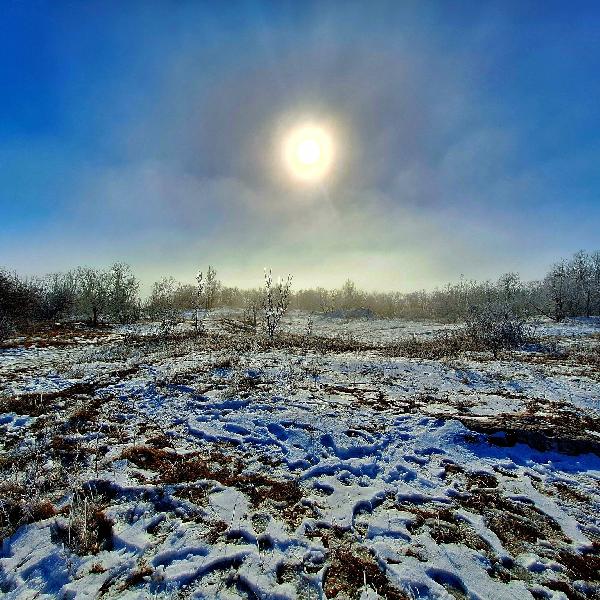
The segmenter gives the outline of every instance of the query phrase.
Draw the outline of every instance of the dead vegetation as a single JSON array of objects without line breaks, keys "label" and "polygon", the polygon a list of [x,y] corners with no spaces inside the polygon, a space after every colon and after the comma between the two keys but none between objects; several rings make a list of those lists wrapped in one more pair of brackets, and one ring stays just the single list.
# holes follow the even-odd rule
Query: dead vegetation
[{"label": "dead vegetation", "polygon": [[459,504],[470,511],[483,515],[487,525],[502,541],[505,547],[516,554],[527,549],[529,544],[535,544],[539,539],[567,542],[560,526],[557,522],[533,506],[505,498],[496,489],[486,488],[476,488],[470,490],[468,497],[458,500]]},{"label": "dead vegetation", "polygon": [[532,331],[528,330],[523,322],[509,319],[497,322],[493,319],[485,319],[481,317],[468,322],[464,327],[438,332],[427,338],[412,336],[384,346],[380,348],[384,355],[392,357],[402,357],[435,360],[446,358],[455,358],[468,353],[489,353],[495,360],[503,353],[516,350],[527,344],[533,344],[537,342]]},{"label": "dead vegetation", "polygon": [[0,487],[0,493],[4,497],[0,501],[0,542],[13,534],[23,525],[36,522],[50,518],[57,514],[55,506],[47,499],[31,501],[22,497],[22,495],[15,490],[7,490],[6,486]]},{"label": "dead vegetation", "polygon": [[93,327],[93,328],[81,323],[66,322],[68,323],[35,323],[22,330],[19,337],[0,341],[0,349],[19,348],[66,348],[101,342],[114,335],[113,328],[109,326]]},{"label": "dead vegetation", "polygon": [[20,415],[39,416],[51,412],[55,405],[56,401],[69,399],[81,396],[88,396],[93,394],[97,386],[84,382],[79,382],[67,388],[60,390],[42,393],[25,393],[8,397],[0,397],[0,410],[3,412],[13,412]]},{"label": "dead vegetation", "polygon": [[600,441],[594,433],[600,430],[600,420],[581,413],[564,410],[552,411],[545,410],[541,413],[526,413],[504,414],[483,419],[462,415],[455,416],[468,428],[479,433],[486,434],[488,442],[501,447],[511,447],[518,443],[522,443],[540,451],[554,450],[571,455],[594,453],[600,456]]},{"label": "dead vegetation", "polygon": [[[411,533],[416,534],[426,531],[437,544],[451,543],[462,544],[477,551],[489,551],[490,547],[464,519],[458,518],[453,511],[447,508],[436,509],[424,507],[420,508],[410,507],[410,511],[415,515],[415,520],[407,527]],[[406,510],[407,506],[402,508]]]},{"label": "dead vegetation", "polygon": [[[317,510],[307,500],[298,479],[284,479],[272,474],[277,461],[268,455],[258,457],[251,470],[241,448],[211,446],[206,452],[175,450],[177,439],[141,411],[110,395],[94,396],[100,387],[138,373],[140,367],[127,367],[109,371],[92,384],[81,382],[60,391],[42,394],[21,394],[0,398],[0,411],[38,417],[28,430],[42,442],[36,456],[24,453],[15,438],[0,460],[0,479],[13,469],[23,470],[46,459],[54,460],[57,480],[40,483],[38,478],[12,490],[0,487],[0,538],[11,536],[21,525],[53,518],[53,539],[80,555],[95,554],[111,546],[113,524],[107,516],[108,497],[77,491],[65,510],[56,509],[67,488],[65,474],[79,472],[101,458],[114,445],[131,444],[119,455],[144,471],[139,480],[154,488],[152,494],[169,499],[167,485],[174,495],[206,509],[212,481],[241,491],[248,499],[255,516],[275,514],[294,531],[306,517],[318,517]],[[328,338],[309,335],[278,333],[271,341],[237,325],[232,332],[193,334],[175,332],[168,339],[131,336],[126,343],[142,351],[158,349],[170,358],[194,351],[206,351],[208,358],[203,364],[154,381],[155,389],[166,395],[177,384],[190,383],[198,396],[216,389],[233,397],[251,398],[271,389],[274,384],[262,371],[250,375],[239,355],[245,352],[271,352],[282,348],[298,355],[358,352],[419,358],[436,358],[485,351],[460,337],[444,333],[430,339],[413,338],[394,345],[369,345],[345,336]],[[483,516],[487,525],[511,552],[538,551],[542,540],[557,547],[552,556],[565,568],[564,575],[543,584],[578,599],[580,595],[568,580],[597,581],[599,564],[593,553],[583,556],[570,551],[558,524],[532,506],[502,497],[498,478],[490,473],[470,473],[454,463],[443,464],[448,477],[462,478],[461,494],[451,508],[410,507],[415,519],[410,532],[415,535],[426,533],[438,544],[459,544],[491,556],[490,546],[453,510],[460,506]],[[571,454],[598,451],[598,443],[590,433],[600,429],[599,421],[563,408],[550,414],[530,404],[524,413],[481,418],[459,417],[468,428],[485,435],[485,440],[504,447],[524,442],[540,450],[554,449]],[[383,566],[351,533],[321,528],[318,533],[328,551],[324,584],[327,597],[359,597],[366,584],[383,597],[402,600],[408,596],[390,584]],[[392,401],[374,384],[319,382],[318,391],[349,396],[354,403],[381,409],[416,413],[435,402],[447,402],[442,393],[425,392]],[[237,542],[227,537],[228,523],[206,520],[204,538],[209,544]],[[143,564],[119,581],[121,591],[142,584],[152,575],[152,568]],[[592,504],[590,498],[559,482],[555,493],[572,503]],[[526,577],[516,567],[494,564],[489,574],[506,581]],[[178,518],[200,521],[201,512],[179,510]],[[417,544],[406,549],[406,555],[427,560]],[[278,574],[282,581],[298,576],[296,565]],[[174,511],[174,504],[156,499],[159,510]],[[228,387],[223,383],[232,371],[239,374]],[[119,406],[119,412],[107,414],[106,406]],[[267,537],[259,537],[257,544],[262,552]],[[317,381],[320,368],[308,365],[306,373],[313,369]],[[32,485],[41,492],[34,498],[31,494]],[[95,572],[102,573],[104,568],[99,562]],[[318,570],[323,564],[302,567]],[[227,371],[223,377],[214,371]]]},{"label": "dead vegetation", "polygon": [[391,584],[388,578],[371,552],[343,531],[334,528],[321,531],[323,544],[328,550],[328,565],[324,576],[323,589],[328,598],[344,597],[353,598],[359,598],[362,591],[371,588],[381,597],[391,600],[410,600],[408,596]]},{"label": "dead vegetation", "polygon": [[[223,485],[236,488],[245,494],[249,499],[254,509],[266,504],[271,504],[276,508],[283,519],[292,527],[297,527],[305,516],[310,513],[309,507],[302,504],[303,492],[297,480],[277,480],[261,473],[245,473],[243,460],[213,450],[201,455],[197,453],[179,454],[171,450],[160,449],[147,446],[135,446],[127,448],[121,456],[127,459],[140,468],[158,473],[158,484],[176,484],[206,480],[215,481]],[[190,488],[177,492],[181,496],[203,501],[205,497],[205,491]]]},{"label": "dead vegetation", "polygon": [[63,517],[58,517],[53,525],[52,532],[53,541],[63,544],[76,554],[81,556],[95,554],[103,550],[109,550],[112,546],[112,522],[106,515],[103,507],[96,499],[85,494],[75,493],[71,503]]}]

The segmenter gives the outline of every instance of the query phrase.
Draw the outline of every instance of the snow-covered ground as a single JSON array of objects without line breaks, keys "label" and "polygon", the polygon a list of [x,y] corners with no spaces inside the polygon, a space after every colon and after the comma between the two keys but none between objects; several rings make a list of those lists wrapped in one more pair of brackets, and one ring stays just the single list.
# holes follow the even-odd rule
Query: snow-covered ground
[{"label": "snow-covered ground", "polygon": [[388,320],[346,320],[292,313],[285,328],[296,334],[341,338],[369,344],[372,349],[334,353],[312,350],[309,343],[271,349],[248,343],[249,334],[221,333],[223,313],[216,313],[207,324],[208,336],[164,341],[143,338],[157,329],[150,325],[116,329],[90,341],[66,330],[47,341],[23,343],[0,351],[0,533],[0,594],[7,598],[415,598],[534,599],[591,598],[600,594],[600,374],[596,363],[579,358],[583,351],[596,352],[599,324],[594,320],[538,325],[539,334],[554,338],[572,353],[546,354],[535,349],[504,353],[494,361],[490,355],[469,353],[438,361],[406,358],[385,352],[385,345],[410,336],[425,340],[448,326]]}]

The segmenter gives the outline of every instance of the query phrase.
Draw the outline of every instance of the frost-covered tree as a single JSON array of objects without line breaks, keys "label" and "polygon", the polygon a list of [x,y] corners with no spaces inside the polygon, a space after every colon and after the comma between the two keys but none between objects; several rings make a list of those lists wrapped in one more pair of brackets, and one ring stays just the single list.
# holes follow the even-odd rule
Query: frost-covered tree
[{"label": "frost-covered tree", "polygon": [[243,308],[244,322],[255,330],[257,328],[260,313],[263,306],[263,295],[262,290],[260,288],[252,290],[246,290]]},{"label": "frost-covered tree", "polygon": [[[221,284],[218,280],[216,270],[210,264],[206,272],[199,271],[196,276],[196,305],[195,324],[196,330],[201,329],[202,323],[202,317],[206,315],[215,308],[217,302]],[[200,315],[201,311],[203,311],[203,315]]]},{"label": "frost-covered tree", "polygon": [[78,267],[74,273],[76,284],[76,309],[79,314],[84,316],[93,327],[97,327],[101,319],[105,314],[109,300],[109,278],[107,272],[103,270],[89,267]]},{"label": "frost-covered tree", "polygon": [[176,304],[176,296],[178,284],[173,277],[163,277],[162,279],[154,283],[146,307],[148,313],[151,318],[160,321],[161,331],[164,335],[169,334],[180,319],[180,311]]},{"label": "frost-covered tree", "polygon": [[343,309],[348,309],[357,308],[359,301],[359,294],[357,290],[356,285],[351,279],[346,279],[340,293],[341,304]]},{"label": "frost-covered tree", "polygon": [[588,317],[591,315],[592,303],[594,291],[593,287],[593,263],[591,257],[583,251],[579,251],[573,257],[569,265],[573,288],[574,303],[573,312],[584,314]]},{"label": "frost-covered tree", "polygon": [[290,294],[291,290],[292,276],[289,274],[285,280],[278,279],[277,283],[273,283],[272,271],[265,269],[264,278],[263,301],[263,323],[268,336],[272,341],[280,325],[281,320],[287,311],[290,303]]},{"label": "frost-covered tree", "polygon": [[203,283],[201,295],[201,304],[203,309],[208,312],[214,309],[216,305],[221,285],[220,281],[217,278],[217,272],[210,264],[203,279]]},{"label": "frost-covered tree", "polygon": [[38,313],[38,318],[43,321],[69,318],[73,315],[77,299],[77,290],[76,281],[73,271],[63,273],[53,273],[38,279],[36,283],[40,293],[40,303]]},{"label": "frost-covered tree", "polygon": [[30,282],[20,279],[17,274],[0,269],[0,339],[5,338],[16,329],[27,325],[38,317],[40,302],[40,290]]},{"label": "frost-covered tree", "polygon": [[135,321],[139,318],[140,306],[138,295],[139,287],[139,283],[128,265],[123,263],[114,263],[107,273],[107,312],[113,319],[120,323],[126,323]]},{"label": "frost-covered tree", "polygon": [[551,307],[554,320],[558,322],[562,321],[567,316],[566,311],[566,304],[569,296],[568,275],[568,271],[564,261],[560,261],[552,266],[544,281],[548,299]]},{"label": "frost-covered tree", "polygon": [[591,274],[590,278],[591,282],[592,295],[590,313],[600,315],[600,250],[590,255]]}]

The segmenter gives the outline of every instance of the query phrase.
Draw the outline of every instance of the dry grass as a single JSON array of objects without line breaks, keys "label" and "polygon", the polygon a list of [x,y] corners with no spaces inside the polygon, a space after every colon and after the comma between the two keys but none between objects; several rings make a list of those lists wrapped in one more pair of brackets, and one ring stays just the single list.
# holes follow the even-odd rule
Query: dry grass
[{"label": "dry grass", "polygon": [[65,519],[56,519],[52,531],[52,537],[55,542],[64,544],[72,551],[80,556],[96,554],[102,550],[112,549],[112,522],[106,515],[103,508],[96,500],[85,495],[76,494],[67,512]]},{"label": "dry grass", "polygon": [[[469,430],[480,433],[487,434],[489,443],[505,447],[511,447],[518,443],[522,443],[540,451],[554,450],[571,455],[576,455],[586,453],[594,453],[600,456],[600,440],[590,432],[600,431],[600,420],[586,415],[557,407],[552,413],[547,410],[541,415],[536,411],[522,413],[506,414],[480,419],[464,415],[455,415]],[[440,418],[444,418],[448,416],[439,414]]]},{"label": "dry grass", "polygon": [[[278,480],[259,473],[243,473],[244,466],[242,460],[216,451],[212,451],[201,456],[197,453],[179,454],[170,450],[144,446],[130,446],[121,455],[142,469],[158,472],[158,480],[162,483],[177,484],[202,480],[213,480],[230,487],[234,487],[246,495],[254,508],[266,503],[274,504],[281,517],[292,527],[298,526],[304,516],[310,513],[310,509],[302,503],[303,492],[297,480]],[[199,500],[204,500],[204,494],[200,492],[196,495]],[[179,490],[178,494],[184,497],[189,494]]]},{"label": "dry grass", "polygon": [[93,395],[97,386],[86,382],[79,382],[65,389],[51,392],[42,393],[25,393],[8,397],[0,398],[0,412],[13,412],[20,415],[39,416],[50,413],[54,410],[57,400],[61,400],[75,398],[81,396],[89,396]]},{"label": "dry grass", "polygon": [[0,542],[10,537],[23,525],[47,519],[56,515],[57,511],[54,505],[47,499],[28,501],[21,497],[22,493],[16,493],[10,494],[5,486],[0,492],[3,497],[0,501]]},{"label": "dry grass", "polygon": [[349,598],[359,598],[366,585],[375,590],[380,596],[389,600],[409,600],[408,596],[393,586],[370,551],[339,530],[332,529],[323,534],[323,543],[328,549],[328,564],[323,583],[323,590],[328,598],[334,598],[339,594]]},{"label": "dry grass", "polygon": [[412,534],[417,534],[426,529],[432,538],[437,544],[448,543],[461,544],[478,551],[490,551],[490,545],[482,539],[470,525],[461,519],[457,519],[453,511],[447,508],[439,509],[417,507],[413,506],[402,506],[402,510],[407,510],[415,515],[415,520],[408,527]]},{"label": "dry grass", "polygon": [[108,326],[101,326],[93,328],[77,323],[66,323],[62,324],[52,323],[42,323],[33,325],[24,331],[24,335],[14,339],[10,339],[0,343],[0,348],[28,348],[32,347],[41,348],[56,348],[77,346],[83,343],[93,343],[101,339],[113,335],[112,327]]},{"label": "dry grass", "polygon": [[123,583],[119,588],[121,592],[126,590],[131,587],[133,587],[142,583],[147,579],[152,576],[154,570],[150,566],[145,563],[142,563],[134,570],[128,575]]},{"label": "dry grass", "polygon": [[482,514],[487,525],[500,539],[508,550],[517,554],[527,549],[530,544],[535,544],[539,539],[567,542],[560,526],[557,522],[534,507],[505,498],[496,489],[484,488],[477,488],[470,491],[469,497],[460,499],[459,503],[468,510]]}]

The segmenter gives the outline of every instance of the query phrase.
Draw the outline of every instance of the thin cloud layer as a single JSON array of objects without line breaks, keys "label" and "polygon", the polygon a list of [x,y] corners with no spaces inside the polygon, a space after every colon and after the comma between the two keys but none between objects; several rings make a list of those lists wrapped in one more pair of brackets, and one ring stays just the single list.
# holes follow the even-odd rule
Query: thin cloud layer
[{"label": "thin cloud layer", "polygon": [[[118,259],[130,262],[148,282],[166,272],[190,280],[199,264],[213,263],[234,283],[245,285],[258,280],[264,264],[295,274],[300,285],[337,285],[349,275],[365,287],[401,288],[430,287],[460,276],[493,277],[509,267],[532,277],[551,258],[595,243],[594,224],[600,224],[592,157],[598,149],[581,124],[598,125],[598,113],[583,102],[588,92],[590,27],[599,16],[572,12],[562,35],[555,36],[560,16],[493,4],[452,13],[442,5],[379,3],[374,7],[351,3],[342,11],[337,3],[308,4],[303,10],[264,3],[242,3],[237,8],[132,4],[122,11],[110,3],[92,8],[50,8],[39,18],[43,45],[52,52],[40,101],[49,121],[44,128],[11,106],[17,125],[0,137],[0,155],[11,170],[0,176],[6,227],[0,242],[4,262],[32,273],[69,267],[73,260],[98,264]],[[328,124],[335,135],[337,160],[332,176],[310,189],[290,180],[279,155],[282,130],[306,119]],[[549,95],[553,113],[561,106],[559,94],[573,118],[557,120],[531,100]],[[553,60],[555,72],[574,79],[561,90],[546,75],[543,55]],[[531,35],[537,36],[540,50],[523,56]],[[24,77],[12,74],[20,94],[27,94]],[[26,44],[28,32],[13,33],[14,45]],[[17,29],[27,15],[24,8],[12,15]],[[585,212],[586,223],[577,227],[574,220]],[[581,54],[578,70],[573,72],[574,56]],[[550,140],[544,122],[554,129]]]}]

